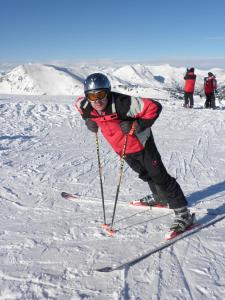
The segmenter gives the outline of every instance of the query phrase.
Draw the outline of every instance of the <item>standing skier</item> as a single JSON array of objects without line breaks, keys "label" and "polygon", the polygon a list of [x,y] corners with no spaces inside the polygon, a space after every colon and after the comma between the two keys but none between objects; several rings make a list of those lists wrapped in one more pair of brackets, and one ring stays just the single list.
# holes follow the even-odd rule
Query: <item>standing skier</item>
[{"label": "standing skier", "polygon": [[152,192],[152,195],[147,196],[140,200],[143,205],[154,206],[158,204],[167,203],[171,209],[175,211],[175,218],[173,223],[170,227],[171,231],[182,232],[193,223],[192,216],[187,207],[187,201],[177,181],[167,173],[155,144],[152,132],[151,127],[160,114],[162,107],[160,103],[149,99],[129,96],[111,91],[111,86],[107,77],[100,73],[95,73],[88,76],[84,82],[84,89],[85,97],[79,97],[76,101],[75,105],[83,118],[88,129],[93,133],[97,133],[100,128],[103,135],[117,154],[121,156],[123,151],[125,138],[127,137],[126,155],[125,160],[130,167],[138,174],[140,179],[147,182]]},{"label": "standing skier", "polygon": [[183,106],[187,108],[193,108],[194,104],[194,100],[193,96],[195,84],[196,79],[196,75],[194,73],[194,69],[193,67],[189,69],[188,68],[184,78],[185,82],[184,89],[184,104]]},{"label": "standing skier", "polygon": [[209,72],[207,77],[204,78],[204,91],[206,96],[205,107],[206,108],[215,108],[215,94],[217,87],[217,81],[215,75],[211,72]]}]

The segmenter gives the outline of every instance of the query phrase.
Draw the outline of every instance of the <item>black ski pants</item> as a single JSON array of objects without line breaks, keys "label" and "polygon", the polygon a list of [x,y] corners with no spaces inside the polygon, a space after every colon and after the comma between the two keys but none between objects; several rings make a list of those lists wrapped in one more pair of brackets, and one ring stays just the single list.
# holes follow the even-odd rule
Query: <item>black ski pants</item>
[{"label": "black ski pants", "polygon": [[127,163],[133,170],[139,174],[139,178],[148,183],[151,190],[155,199],[164,202],[168,203],[170,208],[173,209],[180,208],[187,205],[187,201],[182,191],[180,186],[177,182],[175,178],[171,177],[167,172],[164,166],[154,141],[152,132],[145,145],[145,149],[137,153],[127,154],[125,159]]},{"label": "black ski pants", "polygon": [[215,108],[215,96],[214,92],[212,93],[208,93],[204,94],[206,95],[205,108]]},{"label": "black ski pants", "polygon": [[184,106],[186,107],[190,106],[188,107],[193,107],[194,104],[193,93],[190,93],[184,92]]}]

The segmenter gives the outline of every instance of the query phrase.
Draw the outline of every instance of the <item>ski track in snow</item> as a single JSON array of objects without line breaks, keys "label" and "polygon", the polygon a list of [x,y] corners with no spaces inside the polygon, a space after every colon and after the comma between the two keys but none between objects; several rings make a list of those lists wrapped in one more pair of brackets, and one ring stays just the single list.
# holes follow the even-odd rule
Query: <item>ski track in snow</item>
[{"label": "ski track in snow", "polygon": [[[0,120],[2,125],[0,131],[0,152],[1,156],[0,175],[1,180],[0,191],[0,271],[0,299],[66,299],[123,300],[206,299],[220,300],[225,298],[224,227],[224,220],[191,236],[129,268],[111,273],[98,273],[94,271],[98,267],[117,263],[133,257],[160,243],[173,218],[173,212],[168,210],[152,210],[132,207],[125,203],[148,193],[148,186],[136,178],[135,174],[125,165],[123,179],[116,213],[115,226],[117,230],[115,237],[109,239],[101,227],[103,220],[100,196],[98,169],[95,145],[95,136],[86,129],[80,117],[74,108],[72,97],[32,97],[14,96],[0,102]],[[170,104],[166,102],[161,116],[153,127],[154,136],[164,162],[170,173],[176,177],[184,190],[193,209],[221,209],[224,214],[225,186],[225,144],[225,121],[224,110],[192,110],[182,109],[180,101]],[[106,220],[111,221],[119,167],[119,160],[99,134],[106,204]],[[84,198],[78,201],[68,201],[60,197],[60,191],[77,192]],[[208,218],[200,213],[198,217]]]}]

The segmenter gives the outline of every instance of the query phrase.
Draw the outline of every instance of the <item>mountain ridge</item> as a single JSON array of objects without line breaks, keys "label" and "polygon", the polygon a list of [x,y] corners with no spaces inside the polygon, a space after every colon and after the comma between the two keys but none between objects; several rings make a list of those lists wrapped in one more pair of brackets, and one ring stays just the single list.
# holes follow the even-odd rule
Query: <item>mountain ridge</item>
[{"label": "mountain ridge", "polygon": [[[117,67],[109,66],[92,66],[85,65],[77,67],[68,67],[49,64],[30,64],[20,65],[5,73],[0,76],[0,94],[7,94],[34,95],[83,95],[83,81],[90,73],[101,72],[108,76],[112,84],[112,89],[119,92],[124,92],[130,94],[137,95],[139,90],[139,94],[146,95],[166,96],[166,91],[171,90],[179,92],[183,90],[184,79],[183,78],[186,71],[185,67],[173,67],[167,64],[155,66],[140,64],[125,65]],[[219,87],[224,86],[225,80],[225,69],[214,68],[207,71],[196,69],[197,78],[195,92],[201,94],[203,86],[203,80],[209,71],[216,73],[218,83]]]}]

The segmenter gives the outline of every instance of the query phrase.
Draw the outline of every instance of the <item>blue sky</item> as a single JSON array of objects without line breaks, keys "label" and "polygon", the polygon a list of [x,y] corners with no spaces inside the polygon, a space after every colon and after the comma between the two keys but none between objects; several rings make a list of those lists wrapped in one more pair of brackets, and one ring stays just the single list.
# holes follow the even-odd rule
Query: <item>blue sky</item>
[{"label": "blue sky", "polygon": [[141,0],[137,1],[129,0],[93,0],[0,0],[0,24],[1,28],[0,43],[0,61],[43,62],[57,60],[112,60],[162,62],[190,63],[196,61],[206,63],[210,60],[214,62],[215,66],[219,66],[223,62],[225,67],[225,0],[208,1],[204,0],[179,0],[161,1]]}]

